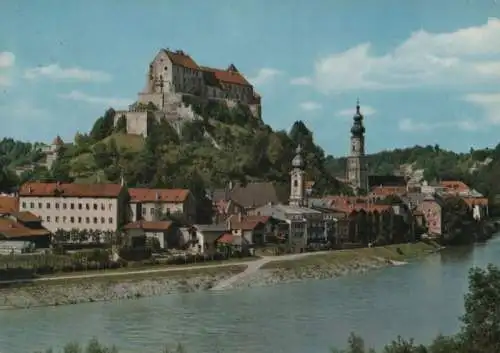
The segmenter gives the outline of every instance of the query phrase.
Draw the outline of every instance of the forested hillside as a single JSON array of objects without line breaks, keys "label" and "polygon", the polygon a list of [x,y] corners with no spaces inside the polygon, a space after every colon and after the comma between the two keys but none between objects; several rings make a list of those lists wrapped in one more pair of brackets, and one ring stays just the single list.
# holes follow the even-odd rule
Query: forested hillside
[{"label": "forested hillside", "polygon": [[[151,134],[146,138],[124,134],[125,122],[122,120],[113,128],[114,110],[110,109],[98,119],[88,134],[77,134],[72,143],[68,143],[60,149],[60,157],[55,164],[51,173],[42,168],[22,174],[21,182],[29,179],[89,182],[119,182],[122,175],[129,185],[139,185],[159,187],[189,187],[194,189],[223,187],[229,180],[239,181],[243,183],[253,180],[261,180],[288,183],[292,157],[298,144],[302,145],[307,166],[307,176],[309,180],[316,180],[319,193],[335,193],[343,186],[325,170],[325,152],[314,141],[312,132],[301,121],[295,122],[289,133],[285,131],[274,131],[260,120],[254,118],[245,106],[240,106],[230,109],[224,104],[213,102],[206,104],[194,101],[189,103],[203,119],[185,123],[179,133],[167,122],[149,121]],[[155,110],[154,105],[148,105],[148,109]]]},{"label": "forested hillside", "polygon": [[[397,149],[390,151],[382,151],[378,153],[372,154],[367,157],[370,174],[390,174],[400,170],[400,166],[406,166],[415,171],[420,169],[424,170],[424,178],[429,181],[449,179],[462,180],[488,196],[500,194],[500,186],[497,181],[500,180],[500,144],[492,149],[470,150],[469,153],[458,153],[442,149],[438,145],[432,146],[418,146],[402,149]],[[342,175],[346,162],[345,158],[335,158],[328,156],[326,160],[326,168],[330,173]]]},{"label": "forested hillside", "polygon": [[[117,126],[113,128],[114,110],[109,108],[103,116],[97,119],[89,133],[76,135],[73,141],[65,144],[60,150],[60,157],[50,173],[43,166],[23,173],[19,181],[11,171],[15,167],[39,162],[43,157],[39,150],[40,144],[32,144],[6,139],[0,141],[0,190],[27,180],[53,180],[87,182],[119,182],[122,175],[129,185],[138,185],[164,187],[188,187],[196,189],[223,187],[229,180],[245,182],[259,180],[288,183],[291,164],[296,146],[301,142],[307,164],[307,179],[316,181],[316,194],[321,195],[326,193],[347,192],[346,188],[333,177],[345,175],[345,158],[326,157],[322,148],[314,143],[313,134],[302,121],[295,122],[289,131],[274,131],[262,121],[254,118],[248,109],[242,105],[231,109],[222,103],[191,100],[186,102],[203,119],[185,123],[179,133],[168,122],[149,121],[151,134],[145,139],[139,136],[125,134],[125,120],[120,119]],[[487,196],[500,194],[500,145],[492,149],[472,150],[468,153],[455,153],[436,146],[419,146],[376,153],[368,156],[369,171],[373,174],[392,174],[403,166],[413,171],[423,170],[425,180],[454,179],[463,180]],[[155,106],[150,104],[144,108],[155,110]]]}]

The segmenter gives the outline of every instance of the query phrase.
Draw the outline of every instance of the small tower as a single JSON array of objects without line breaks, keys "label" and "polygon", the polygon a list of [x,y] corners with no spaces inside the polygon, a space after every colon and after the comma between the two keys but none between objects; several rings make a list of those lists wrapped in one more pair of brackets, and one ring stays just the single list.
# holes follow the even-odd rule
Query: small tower
[{"label": "small tower", "polygon": [[291,188],[289,204],[293,206],[297,206],[301,207],[305,205],[305,180],[304,161],[302,155],[302,149],[300,145],[296,148],[296,155],[292,161],[292,171],[290,172],[291,178]]},{"label": "small tower", "polygon": [[58,158],[58,154],[60,147],[64,145],[64,142],[58,134],[46,152],[46,168],[50,170],[57,159]]},{"label": "small tower", "polygon": [[363,190],[367,191],[368,187],[368,174],[365,153],[365,128],[363,125],[363,116],[360,111],[359,98],[356,107],[356,112],[353,118],[353,125],[351,129],[351,140],[350,138],[351,145],[349,157],[347,159],[347,179],[349,183],[356,191]]}]

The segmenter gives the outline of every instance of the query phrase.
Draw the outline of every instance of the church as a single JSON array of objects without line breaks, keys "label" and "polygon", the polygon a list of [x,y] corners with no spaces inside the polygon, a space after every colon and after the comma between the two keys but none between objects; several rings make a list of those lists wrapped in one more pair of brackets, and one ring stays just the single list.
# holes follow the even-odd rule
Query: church
[{"label": "church", "polygon": [[308,203],[306,190],[305,169],[305,165],[300,144],[296,150],[296,154],[292,161],[292,168],[290,172],[290,193],[288,205],[282,204],[270,204],[259,207],[251,211],[251,215],[269,216],[281,221],[284,226],[282,229],[282,234],[288,241],[288,245],[297,252],[305,251],[309,247],[318,246],[325,243],[334,235],[335,227],[335,220],[332,213],[326,213],[307,207]]}]

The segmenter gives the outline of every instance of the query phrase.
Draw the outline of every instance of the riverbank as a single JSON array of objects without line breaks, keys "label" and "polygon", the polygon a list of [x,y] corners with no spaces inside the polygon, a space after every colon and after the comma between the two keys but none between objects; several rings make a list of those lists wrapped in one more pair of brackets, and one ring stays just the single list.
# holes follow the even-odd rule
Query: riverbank
[{"label": "riverbank", "polygon": [[263,265],[259,270],[244,278],[239,279],[232,284],[233,288],[241,287],[273,285],[280,283],[288,283],[308,279],[328,279],[357,273],[361,273],[386,267],[403,265],[410,261],[420,258],[434,252],[440,251],[441,247],[436,243],[432,242],[426,243],[421,242],[417,243],[390,245],[382,247],[366,248],[329,252],[285,261],[279,260],[271,261]]},{"label": "riverbank", "polygon": [[2,286],[0,290],[0,309],[18,309],[45,306],[52,306],[87,303],[92,302],[129,299],[167,294],[179,292],[190,292],[209,289],[217,283],[225,279],[233,276],[243,271],[247,267],[244,265],[236,265],[232,266],[199,268],[192,270],[184,270],[157,272],[146,272],[125,276],[87,277],[89,278],[59,279],[55,278],[49,281],[28,282]]},{"label": "riverbank", "polygon": [[[414,243],[371,248],[289,255],[262,258],[252,262],[252,265],[243,263],[189,269],[161,270],[144,271],[113,276],[101,275],[100,276],[53,278],[49,280],[21,283],[5,284],[0,287],[0,309],[13,309],[74,304],[102,301],[129,299],[168,294],[178,292],[190,292],[210,289],[234,276],[239,276],[228,288],[270,285],[308,279],[321,279],[337,277],[353,273],[363,272],[388,266],[400,264],[406,261],[423,256],[438,249],[436,244]],[[240,275],[250,267],[254,268],[247,276]]]}]

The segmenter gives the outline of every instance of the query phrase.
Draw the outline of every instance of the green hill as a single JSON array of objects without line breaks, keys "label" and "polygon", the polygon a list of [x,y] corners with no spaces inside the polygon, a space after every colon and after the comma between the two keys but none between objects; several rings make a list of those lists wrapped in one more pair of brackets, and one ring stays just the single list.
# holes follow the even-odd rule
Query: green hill
[{"label": "green hill", "polygon": [[288,183],[292,159],[298,144],[302,145],[306,162],[308,179],[316,181],[320,193],[333,193],[344,187],[335,178],[325,171],[325,155],[323,150],[314,143],[313,134],[301,121],[295,122],[289,133],[285,131],[274,131],[260,120],[253,117],[250,111],[243,105],[231,109],[222,103],[213,102],[203,105],[197,102],[190,102],[193,108],[203,119],[186,122],[178,133],[168,122],[148,121],[150,134],[146,137],[125,134],[123,121],[113,128],[114,110],[110,109],[96,121],[91,131],[87,134],[77,134],[73,142],[60,148],[59,157],[50,174],[42,168],[21,177],[22,181],[33,179],[42,180],[55,179],[63,181],[91,182],[120,182],[122,173],[128,185],[141,185],[155,187],[165,187],[216,188],[225,186],[229,180],[244,182],[255,180]]}]

